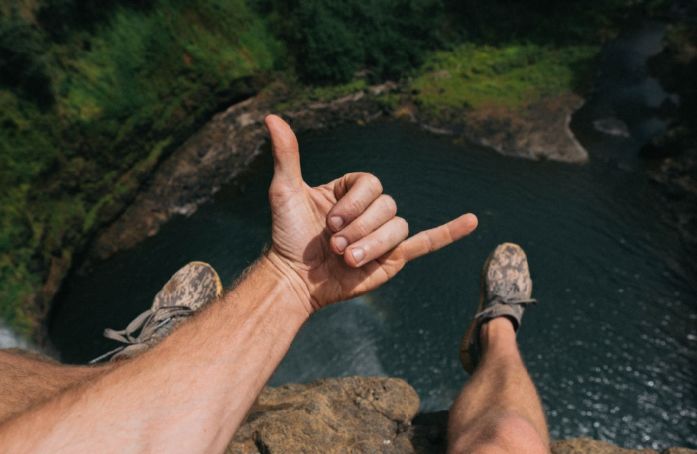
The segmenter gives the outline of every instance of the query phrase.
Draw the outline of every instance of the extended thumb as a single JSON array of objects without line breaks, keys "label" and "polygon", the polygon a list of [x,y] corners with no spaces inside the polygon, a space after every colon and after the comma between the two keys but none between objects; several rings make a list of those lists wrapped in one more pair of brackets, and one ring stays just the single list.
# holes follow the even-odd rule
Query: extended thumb
[{"label": "extended thumb", "polygon": [[265,119],[265,124],[271,139],[274,162],[274,176],[283,179],[286,183],[295,184],[300,183],[302,179],[300,164],[299,149],[297,139],[290,126],[282,119],[275,115],[268,115]]}]

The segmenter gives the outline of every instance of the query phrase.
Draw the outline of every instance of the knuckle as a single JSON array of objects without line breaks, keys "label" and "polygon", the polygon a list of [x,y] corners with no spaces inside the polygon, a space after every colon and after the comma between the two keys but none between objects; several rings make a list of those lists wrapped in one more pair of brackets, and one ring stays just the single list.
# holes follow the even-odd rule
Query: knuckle
[{"label": "knuckle", "polygon": [[392,214],[395,214],[397,211],[397,206],[396,202],[392,196],[386,194],[381,196],[381,202],[382,202],[385,209]]},{"label": "knuckle", "polygon": [[363,205],[359,199],[353,197],[346,201],[346,210],[350,212],[351,214],[356,215],[360,213],[363,209]]},{"label": "knuckle", "polygon": [[377,192],[382,192],[383,189],[382,184],[380,180],[377,176],[374,175],[369,173],[364,173],[364,177],[367,183],[370,188]]},{"label": "knuckle", "polygon": [[370,232],[369,230],[363,222],[355,222],[351,227],[347,233],[347,236],[351,237],[354,241],[361,238],[367,236]]},{"label": "knuckle", "polygon": [[394,217],[395,221],[403,232],[407,232],[408,234],[409,229],[409,225],[406,219],[405,219],[401,217]]},{"label": "knuckle", "polygon": [[272,202],[276,200],[281,199],[285,196],[287,192],[285,188],[281,185],[277,184],[273,184],[269,187],[268,194],[269,198]]}]

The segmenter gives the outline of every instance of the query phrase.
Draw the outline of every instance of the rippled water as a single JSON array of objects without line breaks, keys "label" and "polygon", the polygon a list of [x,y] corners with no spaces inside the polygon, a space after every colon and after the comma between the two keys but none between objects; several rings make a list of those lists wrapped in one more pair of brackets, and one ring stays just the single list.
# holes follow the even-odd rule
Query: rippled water
[{"label": "rippled water", "polygon": [[[697,445],[697,331],[697,290],[684,268],[686,259],[674,228],[661,220],[659,196],[644,176],[598,161],[582,167],[511,159],[471,147],[459,146],[399,124],[379,124],[366,127],[346,127],[301,137],[304,175],[310,183],[319,183],[353,169],[377,173],[416,232],[469,210],[480,215],[479,231],[454,246],[413,263],[391,283],[365,297],[321,311],[304,328],[271,382],[275,384],[351,374],[386,374],[406,378],[419,392],[424,410],[447,408],[466,378],[457,360],[457,344],[476,306],[479,268],[490,250],[502,241],[518,241],[528,252],[535,284],[535,295],[542,303],[527,313],[519,340],[527,363],[544,399],[554,437],[589,435],[632,446]],[[103,327],[121,327],[150,304],[151,298],[174,270],[191,260],[211,261],[228,285],[258,255],[270,233],[265,191],[270,178],[271,159],[265,154],[242,184],[226,188],[192,217],[173,220],[154,238],[95,267],[88,276],[73,276],[59,302],[50,329],[53,342],[67,361],[82,362],[112,347],[100,337]]]},{"label": "rippled water", "polygon": [[[479,268],[487,255],[501,241],[519,242],[528,253],[539,305],[527,311],[519,339],[523,355],[543,398],[554,438],[588,435],[628,446],[664,447],[674,445],[697,447],[697,290],[691,266],[695,257],[683,248],[675,228],[663,219],[663,200],[636,161],[622,158],[626,153],[635,154],[646,127],[661,127],[657,122],[612,112],[628,124],[632,137],[610,137],[594,131],[590,125],[598,104],[591,101],[577,122],[581,141],[592,150],[592,162],[584,167],[513,159],[420,132],[410,125],[380,123],[365,127],[348,126],[300,137],[304,176],[315,185],[348,171],[363,170],[379,175],[414,232],[468,211],[477,213],[481,222],[478,231],[456,245],[411,264],[392,282],[364,297],[321,311],[304,327],[271,384],[306,381],[321,377],[360,374],[384,374],[406,378],[418,391],[425,411],[447,408],[467,377],[456,358],[459,340],[477,305]],[[257,161],[247,177],[223,190],[192,217],[172,220],[157,236],[94,267],[88,274],[72,276],[59,298],[49,327],[51,339],[66,361],[83,362],[113,347],[100,336],[104,327],[122,327],[150,304],[153,295],[173,272],[190,260],[210,261],[228,284],[258,255],[269,235],[269,213],[265,198],[272,165],[268,153]]]}]

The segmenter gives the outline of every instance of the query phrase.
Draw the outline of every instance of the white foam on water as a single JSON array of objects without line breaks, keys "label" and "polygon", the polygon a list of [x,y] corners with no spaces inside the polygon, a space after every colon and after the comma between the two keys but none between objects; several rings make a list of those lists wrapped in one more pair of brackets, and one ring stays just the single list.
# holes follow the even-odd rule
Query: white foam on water
[{"label": "white foam on water", "polygon": [[7,327],[4,321],[0,320],[0,349],[15,348],[19,348],[33,351],[37,349],[27,341],[15,333],[11,328]]}]

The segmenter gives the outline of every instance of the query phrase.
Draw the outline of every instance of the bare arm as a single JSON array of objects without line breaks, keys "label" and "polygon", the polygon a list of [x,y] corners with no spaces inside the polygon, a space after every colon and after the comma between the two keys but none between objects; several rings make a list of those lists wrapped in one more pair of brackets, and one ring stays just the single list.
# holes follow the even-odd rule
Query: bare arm
[{"label": "bare arm", "polygon": [[57,452],[63,449],[68,452],[222,452],[264,385],[286,352],[293,338],[308,315],[288,281],[267,258],[262,258],[251,270],[233,292],[176,331],[158,347],[126,363],[95,381],[73,389],[44,405],[8,422],[0,428],[0,444],[5,452]]},{"label": "bare arm", "polygon": [[275,171],[269,193],[273,216],[272,247],[252,268],[234,290],[180,328],[154,349],[118,367],[95,380],[72,389],[0,426],[0,444],[5,452],[80,452],[147,451],[192,453],[222,451],[242,421],[258,394],[285,354],[298,330],[312,313],[324,306],[374,289],[393,277],[408,261],[449,244],[470,233],[477,225],[476,216],[467,215],[409,238],[407,223],[396,215],[396,203],[382,193],[382,186],[374,176],[362,173],[349,174],[325,185],[311,188],[302,181],[297,142],[290,128],[280,118],[271,116],[266,120],[273,144]]}]

